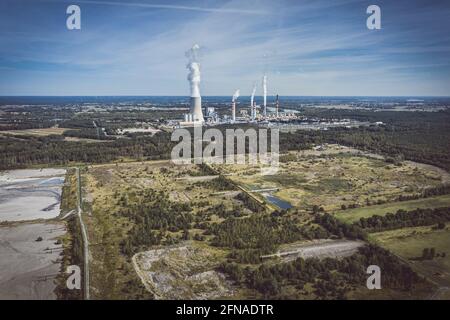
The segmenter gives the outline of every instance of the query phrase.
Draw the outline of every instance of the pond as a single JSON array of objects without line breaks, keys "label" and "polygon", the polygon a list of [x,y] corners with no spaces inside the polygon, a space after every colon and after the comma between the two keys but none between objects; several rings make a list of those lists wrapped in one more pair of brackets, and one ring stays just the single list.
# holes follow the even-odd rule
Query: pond
[{"label": "pond", "polygon": [[280,209],[285,210],[289,209],[293,207],[290,203],[275,196],[271,194],[267,193],[263,193],[262,195],[264,196],[267,201],[275,205],[280,208]]}]

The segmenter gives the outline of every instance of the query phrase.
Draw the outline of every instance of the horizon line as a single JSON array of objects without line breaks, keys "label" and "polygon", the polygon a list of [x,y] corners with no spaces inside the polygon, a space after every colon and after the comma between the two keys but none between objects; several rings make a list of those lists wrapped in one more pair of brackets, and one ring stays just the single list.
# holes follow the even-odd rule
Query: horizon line
[{"label": "horizon line", "polygon": [[[189,95],[0,95],[0,98],[29,97],[184,97],[189,98]],[[435,97],[450,98],[450,95],[279,95],[279,97],[425,97]],[[232,95],[202,95],[202,97],[232,97]],[[249,97],[252,95],[242,95],[239,97]],[[267,97],[275,97],[276,95],[267,95]],[[255,95],[255,97],[262,97],[262,95]]]}]

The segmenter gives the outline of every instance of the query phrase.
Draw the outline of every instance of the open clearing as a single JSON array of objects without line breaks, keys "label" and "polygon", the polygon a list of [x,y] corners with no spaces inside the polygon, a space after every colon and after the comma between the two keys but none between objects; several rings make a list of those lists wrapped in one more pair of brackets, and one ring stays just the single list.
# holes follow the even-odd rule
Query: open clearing
[{"label": "open clearing", "polygon": [[[12,130],[0,131],[0,135],[27,136],[43,137],[51,135],[63,135],[64,131],[69,130],[77,130],[79,129],[67,128],[52,127],[50,128],[34,129],[16,130]],[[65,141],[80,142],[96,143],[101,142],[108,142],[108,140],[101,140],[75,137],[65,136],[64,139]]]},{"label": "open clearing", "polygon": [[52,128],[32,129],[18,130],[14,130],[0,131],[0,134],[23,135],[43,136],[54,135],[62,135],[65,130],[67,130],[67,128],[63,128],[53,127]]},{"label": "open clearing", "polygon": [[378,215],[383,216],[388,213],[396,213],[399,209],[407,211],[414,210],[418,208],[429,208],[450,207],[450,195],[442,195],[444,196],[439,196],[421,199],[406,201],[396,202],[392,203],[388,203],[380,205],[369,206],[361,208],[349,209],[342,211],[338,211],[336,217],[342,221],[347,223],[351,223],[357,221],[361,218],[366,218],[370,217],[374,215]]},{"label": "open clearing", "polygon": [[[424,275],[441,288],[450,287],[450,226],[447,224],[446,228],[442,230],[434,230],[433,227],[416,227],[394,230],[371,234],[371,238],[379,244],[405,260],[419,273]],[[425,260],[421,259],[424,248],[435,248],[436,253],[440,255],[431,260]],[[448,293],[444,290],[441,290],[444,295]],[[442,253],[445,253],[445,257],[442,257]]]},{"label": "open clearing", "polygon": [[[61,264],[59,259],[61,252],[61,244],[56,244],[56,239],[66,233],[66,231],[63,223],[31,223],[14,226],[0,226],[0,299],[57,299],[53,291],[56,287],[55,278],[60,271]],[[42,237],[42,241],[36,241],[38,237]]]},{"label": "open clearing", "polygon": [[282,245],[277,253],[264,256],[261,258],[282,257],[284,262],[294,260],[300,257],[304,259],[311,258],[340,258],[349,256],[355,253],[359,247],[365,244],[361,241],[339,240],[333,240],[328,239],[324,240],[314,240],[306,242],[301,242]]}]

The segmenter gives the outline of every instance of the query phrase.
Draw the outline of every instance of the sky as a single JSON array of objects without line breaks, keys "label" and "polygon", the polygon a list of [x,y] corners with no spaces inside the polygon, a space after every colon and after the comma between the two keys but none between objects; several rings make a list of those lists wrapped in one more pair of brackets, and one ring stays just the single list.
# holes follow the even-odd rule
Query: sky
[{"label": "sky", "polygon": [[[264,0],[194,0],[175,1],[163,0],[99,1],[31,0],[0,0],[0,95],[76,95],[189,95],[185,52],[194,44],[200,45],[201,81],[201,95],[231,95],[239,88],[242,95],[249,95],[255,82],[260,95],[262,75],[268,75],[268,95],[320,96],[450,96],[450,1],[410,0],[294,0],[290,1]],[[81,8],[81,30],[68,30],[66,26],[66,9],[73,3]],[[366,25],[368,5],[377,4],[381,9],[381,30],[369,30]]]}]

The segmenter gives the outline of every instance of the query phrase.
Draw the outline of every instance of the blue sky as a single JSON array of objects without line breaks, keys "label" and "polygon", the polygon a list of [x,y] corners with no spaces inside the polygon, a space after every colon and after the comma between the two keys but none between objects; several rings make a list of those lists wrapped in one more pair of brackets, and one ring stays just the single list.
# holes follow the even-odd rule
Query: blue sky
[{"label": "blue sky", "polygon": [[[295,95],[450,95],[450,1],[379,0],[307,0],[285,1],[267,0],[201,1],[154,1],[136,0],[126,1],[0,0],[0,95],[189,95],[185,51],[195,43],[201,45],[202,95],[231,95],[238,87],[243,95],[250,94],[254,81],[260,86],[262,74],[268,73],[268,94]],[[368,30],[366,26],[366,7],[374,3],[381,7],[381,30]],[[81,7],[81,30],[66,30],[66,9],[72,3]]]}]

